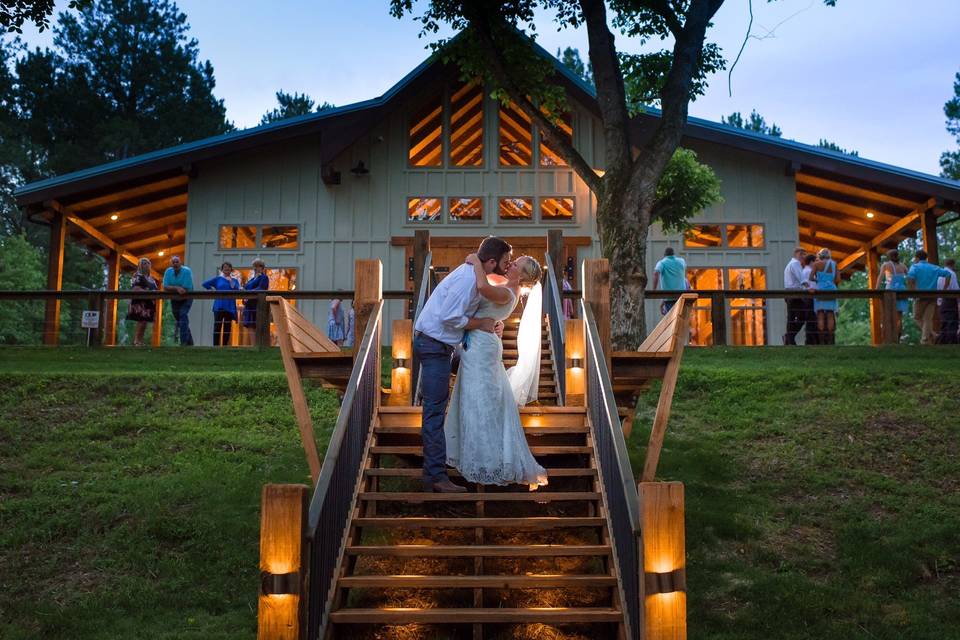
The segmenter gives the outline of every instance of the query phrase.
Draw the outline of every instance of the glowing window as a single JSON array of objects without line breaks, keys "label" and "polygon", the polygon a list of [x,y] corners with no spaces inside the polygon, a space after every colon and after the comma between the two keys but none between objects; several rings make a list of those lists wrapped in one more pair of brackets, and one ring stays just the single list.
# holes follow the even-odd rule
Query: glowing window
[{"label": "glowing window", "polygon": [[442,203],[440,198],[408,198],[408,222],[432,222],[441,221]]},{"label": "glowing window", "polygon": [[540,201],[541,218],[545,220],[572,220],[574,213],[574,199],[572,198],[542,198]]},{"label": "glowing window", "polygon": [[270,249],[297,249],[299,246],[299,227],[294,225],[263,226],[261,229],[260,247]]},{"label": "glowing window", "polygon": [[727,245],[730,247],[743,248],[762,248],[764,245],[764,230],[762,225],[756,224],[726,224]]},{"label": "glowing window", "polygon": [[501,220],[528,220],[532,219],[533,205],[532,198],[523,198],[516,197],[512,198],[502,198],[499,202],[499,216]]},{"label": "glowing window", "polygon": [[437,167],[442,165],[442,141],[443,119],[442,96],[437,95],[412,116],[409,132],[409,161],[412,166],[425,167]]},{"label": "glowing window", "polygon": [[256,248],[256,226],[245,226],[221,225],[219,231],[219,245],[220,249],[243,249]]},{"label": "glowing window", "polygon": [[[565,167],[567,164],[557,147],[548,142],[541,131],[541,139],[539,147],[540,157],[539,165],[547,167]],[[572,144],[572,116],[568,113],[560,117],[555,123],[563,134],[566,142]]]},{"label": "glowing window", "polygon": [[483,217],[483,202],[482,198],[476,197],[463,197],[459,198],[450,198],[449,205],[450,219],[453,221],[481,221]]},{"label": "glowing window", "polygon": [[718,247],[722,246],[721,225],[694,225],[685,232],[684,241],[684,246],[690,248]]},{"label": "glowing window", "polygon": [[483,114],[483,88],[476,81],[455,87],[450,97],[450,163],[454,166],[483,166],[483,141],[484,137]]},{"label": "glowing window", "polygon": [[[709,298],[699,297],[696,302],[691,315],[690,327],[691,335],[690,344],[701,346],[707,346],[715,344],[713,330],[711,302]],[[722,270],[718,268],[688,268],[687,274],[692,290],[718,290],[723,288],[722,281]]]},{"label": "glowing window", "polygon": [[[763,298],[735,298],[730,301],[730,331],[732,345],[765,345],[765,303]],[[761,268],[736,268],[727,270],[728,288],[738,290],[761,290],[766,288],[766,279],[765,270]]]},{"label": "glowing window", "polygon": [[532,124],[527,115],[512,103],[506,106],[501,104],[499,111],[499,163],[503,166],[531,166],[533,150],[532,143]]}]

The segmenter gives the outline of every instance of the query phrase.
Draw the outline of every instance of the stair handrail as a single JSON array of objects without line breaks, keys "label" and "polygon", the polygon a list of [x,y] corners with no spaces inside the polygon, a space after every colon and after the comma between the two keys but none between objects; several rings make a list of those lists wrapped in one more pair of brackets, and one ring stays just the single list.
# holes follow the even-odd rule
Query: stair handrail
[{"label": "stair handrail", "polygon": [[309,509],[307,533],[310,547],[308,604],[308,626],[310,638],[317,638],[327,623],[336,581],[335,572],[343,557],[350,514],[355,504],[360,475],[380,398],[380,337],[384,302],[380,300],[374,306],[360,345],[355,353],[354,364],[343,398],[339,414],[327,447]]},{"label": "stair handrail", "polygon": [[[417,295],[416,306],[413,318],[413,327],[415,327],[420,314],[421,313],[433,287],[432,252],[428,251],[425,256],[423,270],[416,284],[417,288]],[[410,400],[412,405],[417,405],[420,386],[420,364],[415,349],[411,355],[411,378],[412,384]]]},{"label": "stair handrail", "polygon": [[606,499],[608,518],[622,601],[626,613],[627,637],[639,639],[643,624],[643,562],[640,500],[625,441],[622,432],[610,374],[600,338],[592,306],[587,301],[581,301],[585,329],[587,393],[586,402],[588,417],[594,439],[597,464],[599,468],[601,485]]},{"label": "stair handrail", "polygon": [[561,406],[565,405],[566,378],[565,365],[565,316],[563,312],[563,302],[557,282],[557,273],[548,252],[545,256],[546,269],[544,276],[546,283],[546,289],[544,293],[544,305],[548,318],[553,362],[558,394],[557,404]]}]

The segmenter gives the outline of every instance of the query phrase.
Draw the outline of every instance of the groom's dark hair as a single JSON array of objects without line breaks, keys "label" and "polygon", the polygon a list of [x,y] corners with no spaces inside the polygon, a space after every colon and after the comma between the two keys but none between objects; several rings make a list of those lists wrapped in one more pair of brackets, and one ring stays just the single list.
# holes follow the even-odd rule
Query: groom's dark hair
[{"label": "groom's dark hair", "polygon": [[477,255],[481,262],[485,262],[492,259],[499,262],[502,256],[512,250],[512,246],[500,238],[493,236],[489,236],[482,241],[477,251]]}]

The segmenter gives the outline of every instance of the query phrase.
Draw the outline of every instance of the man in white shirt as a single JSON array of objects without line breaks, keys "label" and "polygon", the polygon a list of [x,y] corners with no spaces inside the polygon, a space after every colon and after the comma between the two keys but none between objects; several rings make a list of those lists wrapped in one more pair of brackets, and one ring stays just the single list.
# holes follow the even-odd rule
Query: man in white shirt
[{"label": "man in white shirt", "polygon": [[[796,335],[803,328],[806,318],[806,300],[802,298],[786,298],[787,310],[787,329],[782,341],[786,345],[796,345]],[[805,253],[804,249],[797,247],[793,253],[793,257],[788,263],[784,271],[784,286],[785,290],[798,291],[805,290],[807,285],[803,277],[803,260]]]},{"label": "man in white shirt", "polygon": [[[957,344],[960,340],[958,336],[958,320],[960,320],[960,310],[958,306],[959,298],[938,298],[940,321],[940,333],[937,340],[937,344]],[[949,259],[944,262],[944,269],[950,273],[949,277],[941,276],[938,280],[938,290],[948,290],[957,291],[960,287],[956,270],[956,260]]]},{"label": "man in white shirt", "polygon": [[[465,330],[480,330],[495,333],[503,327],[491,318],[473,318],[481,301],[473,266],[465,264],[457,268],[442,280],[427,300],[417,320],[415,327],[414,349],[420,363],[422,406],[423,483],[425,491],[453,493],[467,491],[464,487],[451,483],[446,472],[446,449],[444,423],[449,394],[452,358],[457,346],[462,342]],[[482,242],[477,252],[486,273],[503,274],[509,266],[512,256],[512,247],[503,240],[490,236]]]}]

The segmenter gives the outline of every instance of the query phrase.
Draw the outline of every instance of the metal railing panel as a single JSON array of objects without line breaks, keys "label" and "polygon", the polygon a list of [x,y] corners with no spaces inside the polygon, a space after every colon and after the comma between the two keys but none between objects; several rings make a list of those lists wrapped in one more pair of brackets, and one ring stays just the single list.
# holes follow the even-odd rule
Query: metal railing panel
[{"label": "metal railing panel", "polygon": [[589,303],[581,302],[585,329],[587,390],[586,404],[600,477],[608,512],[609,525],[618,572],[623,608],[626,614],[629,637],[638,639],[643,626],[642,540],[639,496],[619,418],[610,375],[600,341],[593,310]]},{"label": "metal railing panel", "polygon": [[565,404],[566,391],[565,368],[565,322],[566,318],[563,312],[563,299],[560,294],[555,269],[548,253],[545,258],[547,267],[546,272],[546,290],[544,294],[544,305],[548,318],[554,368],[558,389],[558,400],[557,404],[561,406]]}]

